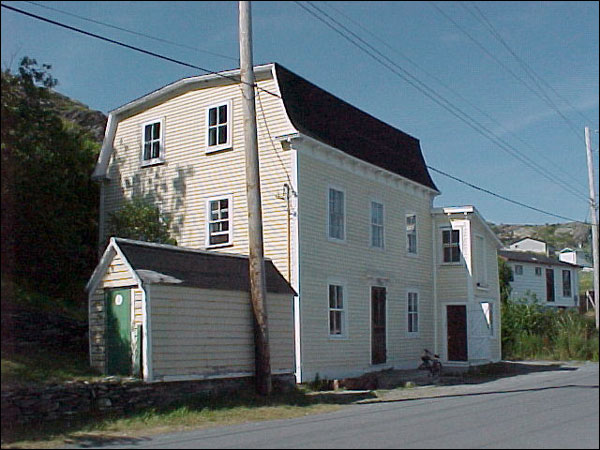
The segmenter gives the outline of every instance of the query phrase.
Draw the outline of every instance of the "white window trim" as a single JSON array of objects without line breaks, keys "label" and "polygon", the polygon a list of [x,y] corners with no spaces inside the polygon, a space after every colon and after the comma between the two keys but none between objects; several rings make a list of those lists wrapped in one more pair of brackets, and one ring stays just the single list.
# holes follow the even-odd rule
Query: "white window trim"
[{"label": "white window trim", "polygon": [[[206,135],[205,140],[206,154],[212,153],[232,148],[232,132],[233,124],[232,120],[233,116],[232,109],[232,100],[227,100],[221,102],[210,105],[206,107],[205,114],[205,126],[204,130]],[[211,109],[218,108],[224,105],[228,106],[227,107],[227,140],[224,144],[209,146],[209,113]]]},{"label": "white window trim", "polygon": [[[165,137],[164,122],[165,122],[164,117],[155,119],[144,122],[141,126],[141,151],[140,155],[141,167],[145,167],[165,163],[165,156],[164,135]],[[160,123],[160,136],[159,140],[160,144],[159,153],[159,158],[153,158],[148,160],[144,160],[145,134],[145,130],[146,126],[150,125]]]},{"label": "white window trim", "polygon": [[[408,288],[406,291],[405,301],[406,299],[406,311],[405,318],[406,332],[405,334],[407,338],[417,338],[420,336],[421,322],[420,318],[421,312],[421,295],[419,289],[412,288]],[[410,332],[408,327],[409,309],[409,294],[413,294],[417,294],[417,331]]]},{"label": "white window trim", "polygon": [[[327,330],[326,330],[328,338],[333,341],[345,340],[349,340],[348,323],[348,299],[346,282],[339,279],[332,278],[327,280],[326,298],[327,316]],[[338,335],[331,334],[331,328],[330,311],[331,313],[329,294],[329,289],[331,285],[340,286],[342,289],[343,306],[342,310],[342,334]]]},{"label": "white window trim", "polygon": [[[345,189],[335,185],[328,185],[326,191],[326,237],[330,242],[345,243],[347,239],[347,195]],[[330,236],[330,209],[329,196],[332,189],[343,193],[343,209],[344,213],[343,222],[343,237],[342,239]]]},{"label": "white window trim", "polygon": [[[419,250],[418,252],[419,242],[419,237],[418,228],[419,218],[416,212],[412,211],[408,211],[405,213],[404,228],[406,243],[406,252],[407,256],[415,258],[419,256]],[[408,233],[406,221],[409,216],[415,216],[415,225],[416,247],[415,252],[409,252],[409,246]]]},{"label": "white window trim", "polygon": [[[234,229],[234,215],[233,194],[224,194],[226,195],[214,196],[206,199],[205,206],[205,212],[206,216],[205,225],[205,247],[210,249],[215,248],[231,246],[233,245]],[[217,244],[210,244],[210,203],[213,201],[222,200],[227,198],[229,207],[229,239],[227,243]]]},{"label": "white window trim", "polygon": [[[445,226],[440,226],[440,244],[439,249],[441,253],[440,258],[440,264],[443,266],[455,266],[462,265],[463,251],[462,252],[463,238],[463,232],[461,228],[454,228],[450,225]],[[444,259],[444,253],[443,232],[446,231],[459,231],[459,240],[458,244],[459,254],[459,261],[455,261],[445,262]]]},{"label": "white window trim", "polygon": [[[386,240],[386,232],[385,228],[386,218],[385,206],[384,202],[374,197],[369,200],[368,206],[369,204],[369,247],[373,249],[381,251],[385,250],[386,246],[385,244]],[[381,223],[382,231],[382,245],[381,247],[373,245],[373,230],[372,213],[373,203],[376,203],[382,206],[382,225]]]},{"label": "white window trim", "polygon": [[[489,283],[488,270],[486,241],[484,236],[479,234],[475,234],[474,242],[478,248],[481,243],[481,249],[482,267],[478,267],[477,272],[476,287],[481,290],[489,290]],[[480,274],[483,274],[481,285],[478,280],[480,278]],[[479,250],[475,249],[476,253]],[[477,255],[477,253],[474,254]]]}]

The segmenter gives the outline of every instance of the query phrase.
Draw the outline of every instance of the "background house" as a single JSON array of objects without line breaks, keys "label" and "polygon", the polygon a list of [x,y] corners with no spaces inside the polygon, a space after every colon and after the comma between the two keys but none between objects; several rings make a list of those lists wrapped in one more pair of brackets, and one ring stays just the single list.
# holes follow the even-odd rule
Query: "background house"
[{"label": "background house", "polygon": [[551,256],[555,254],[555,249],[550,245],[543,241],[539,240],[529,237],[525,237],[509,245],[508,250],[541,253],[548,255],[546,256]]},{"label": "background house", "polygon": [[[441,352],[446,363],[473,364],[500,359],[498,274],[494,264],[497,240],[473,207],[433,210],[433,200],[439,193],[427,170],[418,139],[384,123],[327,92],[277,64],[254,67],[257,84],[257,116],[265,253],[298,294],[294,300],[294,329],[295,371],[298,381],[310,381],[316,377],[341,378],[390,367],[415,368],[424,347]],[[242,103],[236,70],[180,80],[110,112],[106,135],[94,175],[101,184],[100,243],[105,242],[107,217],[127,199],[137,195],[151,201],[172,218],[172,234],[185,247],[246,255],[248,242]],[[453,341],[460,335],[465,343],[457,354],[447,349],[450,334]],[[452,329],[456,317],[464,319],[463,325]],[[446,255],[452,260],[440,263]]]}]

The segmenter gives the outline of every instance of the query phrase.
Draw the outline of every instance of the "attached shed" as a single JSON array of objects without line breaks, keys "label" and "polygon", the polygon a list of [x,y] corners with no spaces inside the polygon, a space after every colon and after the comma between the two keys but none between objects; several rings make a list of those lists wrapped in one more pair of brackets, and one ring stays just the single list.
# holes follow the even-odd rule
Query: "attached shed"
[{"label": "attached shed", "polygon": [[[254,375],[254,325],[249,290],[248,257],[117,238],[112,238],[86,287],[89,297],[90,365],[107,375],[118,374],[137,376],[147,381],[172,381],[246,377]],[[270,260],[266,260],[267,306],[272,374],[279,375],[294,374],[294,338],[293,301],[296,293]]]}]

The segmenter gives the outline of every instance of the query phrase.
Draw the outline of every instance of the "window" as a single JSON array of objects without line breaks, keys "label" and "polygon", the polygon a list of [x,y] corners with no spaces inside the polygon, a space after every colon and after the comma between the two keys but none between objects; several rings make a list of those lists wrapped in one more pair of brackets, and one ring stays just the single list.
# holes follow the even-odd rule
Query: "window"
[{"label": "window", "polygon": [[329,225],[328,236],[333,239],[341,240],[345,240],[345,215],[344,192],[330,187],[329,192],[329,199],[328,203],[329,213],[328,211]]},{"label": "window", "polygon": [[231,102],[227,102],[207,108],[207,143],[208,151],[215,151],[231,147]]},{"label": "window", "polygon": [[542,268],[540,267],[535,267],[535,275],[538,276],[542,276]]},{"label": "window", "polygon": [[414,292],[408,292],[408,302],[407,306],[408,322],[408,333],[416,333],[419,331],[418,314],[418,293]]},{"label": "window", "polygon": [[460,245],[459,247],[460,234],[459,230],[446,229],[442,231],[443,253],[443,263],[449,263],[460,262]]},{"label": "window", "polygon": [[562,271],[563,293],[563,297],[570,297],[571,295],[571,274],[570,270],[564,270]]},{"label": "window", "polygon": [[372,201],[371,204],[371,244],[373,247],[382,248],[384,247],[384,217],[383,204]]},{"label": "window", "polygon": [[147,164],[162,161],[163,156],[162,129],[162,120],[145,123],[142,128],[142,164]]},{"label": "window", "polygon": [[482,310],[489,332],[490,336],[494,336],[494,332],[493,309],[493,303],[489,302],[482,302],[481,305]]},{"label": "window", "polygon": [[523,275],[523,266],[521,265],[515,265],[515,274],[518,275]]},{"label": "window", "polygon": [[546,298],[547,302],[554,302],[555,300],[554,281],[554,270],[552,269],[546,269]]},{"label": "window", "polygon": [[226,197],[209,199],[207,203],[207,247],[223,246],[232,244],[232,195]]},{"label": "window", "polygon": [[487,264],[485,242],[483,236],[476,235],[475,238],[475,251],[476,277],[477,286],[485,288],[488,284],[487,277]]},{"label": "window", "polygon": [[344,297],[344,291],[343,286],[339,285],[329,284],[329,332],[330,336],[334,336],[341,337],[345,335],[345,320]]},{"label": "window", "polygon": [[417,218],[416,214],[406,214],[406,226],[407,246],[407,250],[409,254],[417,254]]}]

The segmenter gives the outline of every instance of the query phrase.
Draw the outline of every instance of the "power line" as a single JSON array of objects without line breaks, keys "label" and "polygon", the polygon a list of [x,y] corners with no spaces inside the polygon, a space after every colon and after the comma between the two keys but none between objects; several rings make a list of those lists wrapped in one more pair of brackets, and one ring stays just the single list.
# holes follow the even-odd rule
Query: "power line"
[{"label": "power line", "polygon": [[239,64],[239,58],[235,58],[207,50],[171,41],[165,39],[139,32],[131,30],[104,22],[93,19],[48,6],[32,1],[27,1],[25,2],[43,8],[86,21],[108,27],[135,35],[171,45],[208,54],[233,61]]},{"label": "power line", "polygon": [[[223,73],[209,70],[196,65],[185,62],[131,45],[109,38],[96,34],[71,26],[25,11],[1,3],[2,7],[33,18],[73,31],[120,46],[148,55],[190,68],[200,70],[209,75],[215,75],[227,79],[236,83],[243,83],[240,79],[233,76],[224,75]],[[277,94],[273,93],[255,84],[253,86],[264,92],[279,98],[282,98]]]},{"label": "power line", "polygon": [[558,218],[569,221],[581,223],[587,225],[591,225],[590,223],[555,214],[511,199],[475,185],[428,165],[427,167],[435,172],[445,176],[468,186],[472,188],[483,192],[501,199],[520,206]]},{"label": "power line", "polygon": [[[328,6],[333,10],[347,19],[355,25],[367,33],[383,45],[392,51],[398,54],[416,67],[435,80],[445,88],[480,113],[496,124],[504,132],[511,135],[524,145],[535,152],[556,169],[560,171],[564,171],[564,167],[560,167],[544,154],[544,152],[540,151],[514,133],[506,130],[501,123],[485,111],[462,95],[434,74],[428,71],[406,55],[396,48],[387,43],[386,41],[367,29],[358,22],[354,20],[339,9],[331,5],[331,2],[327,2]],[[583,196],[587,196],[587,191],[579,190],[573,185],[573,189]],[[568,180],[562,179],[557,175],[553,176],[564,184],[569,184]],[[579,178],[571,173],[573,179]]]},{"label": "power line", "polygon": [[560,111],[548,96],[538,86],[539,92],[534,89],[518,75],[508,67],[497,57],[492,53],[459,24],[433,2],[429,1],[428,3],[434,7],[438,12],[448,20],[472,41],[487,55],[499,64],[503,68],[549,106],[567,123],[570,129],[574,132],[578,139],[581,139],[580,133],[566,117]]},{"label": "power line", "polygon": [[296,1],[298,5],[350,42],[393,73],[398,76],[476,131],[494,143],[503,150],[543,176],[553,183],[561,187],[571,194],[587,202],[587,198],[576,191],[568,184],[558,183],[556,179],[547,173],[528,157],[498,136],[492,131],[453,104],[399,65],[378,50],[355,33],[347,28],[311,2],[306,2],[312,7],[320,12],[330,20],[369,48],[369,50],[332,25],[313,11]]}]

